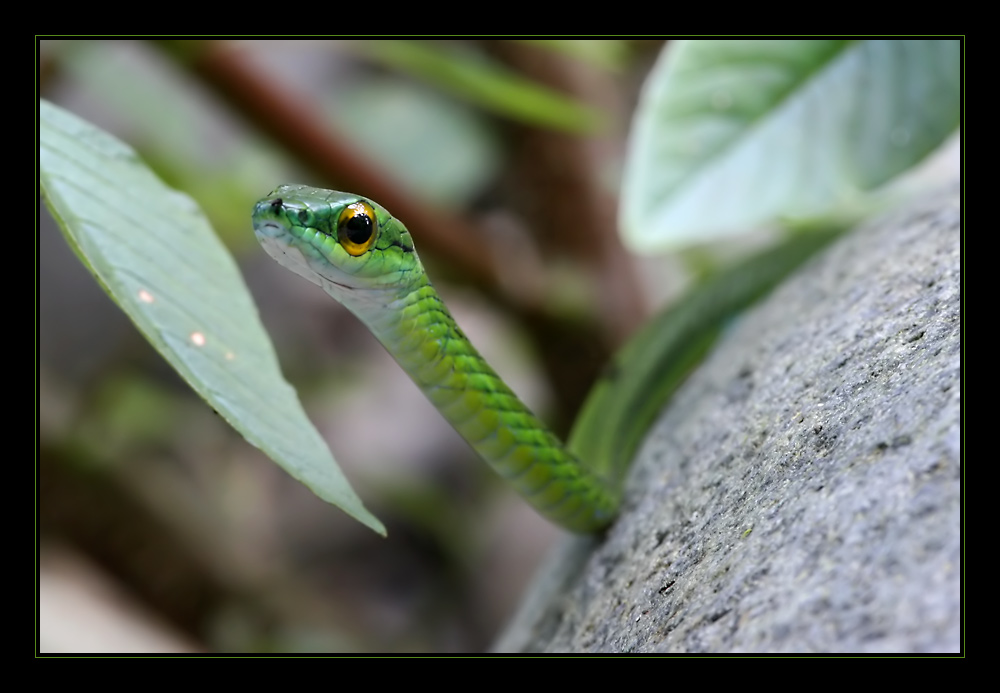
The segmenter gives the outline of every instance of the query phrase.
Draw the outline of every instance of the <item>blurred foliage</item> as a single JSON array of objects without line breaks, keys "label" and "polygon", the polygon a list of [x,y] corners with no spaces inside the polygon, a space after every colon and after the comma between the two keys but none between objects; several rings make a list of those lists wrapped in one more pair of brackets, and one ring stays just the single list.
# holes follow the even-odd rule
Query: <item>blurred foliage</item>
[{"label": "blurred foliage", "polygon": [[394,40],[368,41],[356,44],[377,61],[423,79],[452,95],[462,98],[492,113],[528,124],[572,132],[591,132],[601,127],[602,118],[599,111],[522,77],[487,58],[480,52],[460,46],[447,50],[422,42]]},{"label": "blurred foliage", "polygon": [[[396,77],[381,76],[349,86],[326,99],[327,111],[335,121],[351,133],[354,143],[365,150],[386,172],[414,194],[432,203],[449,207],[460,207],[475,199],[498,174],[503,159],[502,144],[486,118],[460,104],[434,95],[431,91]],[[399,113],[407,113],[407,118],[400,123]]]},{"label": "blurred foliage", "polygon": [[636,114],[622,189],[620,228],[626,243],[636,252],[656,252],[741,233],[779,218],[814,218],[856,208],[870,212],[873,202],[867,192],[888,182],[929,155],[958,127],[961,108],[961,42],[957,40],[808,40],[690,40],[663,54],[647,82]]}]

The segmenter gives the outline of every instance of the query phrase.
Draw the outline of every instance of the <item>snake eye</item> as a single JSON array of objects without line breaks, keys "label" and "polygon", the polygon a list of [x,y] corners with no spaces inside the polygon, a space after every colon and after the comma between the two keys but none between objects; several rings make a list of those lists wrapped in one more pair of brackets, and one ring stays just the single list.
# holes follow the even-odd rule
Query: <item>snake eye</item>
[{"label": "snake eye", "polygon": [[376,219],[374,211],[366,201],[359,201],[347,206],[341,213],[337,224],[338,239],[345,250],[351,255],[357,257],[366,252],[372,244],[376,235]]}]

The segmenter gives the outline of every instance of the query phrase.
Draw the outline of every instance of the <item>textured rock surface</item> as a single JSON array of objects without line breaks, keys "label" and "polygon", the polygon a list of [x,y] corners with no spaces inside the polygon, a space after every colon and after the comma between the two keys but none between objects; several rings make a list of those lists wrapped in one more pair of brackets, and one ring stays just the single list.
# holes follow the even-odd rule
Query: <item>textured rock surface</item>
[{"label": "textured rock surface", "polygon": [[614,652],[952,652],[960,650],[960,222],[958,190],[953,188],[851,233],[816,259],[738,323],[675,397],[646,442],[635,466],[624,514],[604,538],[569,538],[551,558],[513,625],[495,646],[500,651]]}]

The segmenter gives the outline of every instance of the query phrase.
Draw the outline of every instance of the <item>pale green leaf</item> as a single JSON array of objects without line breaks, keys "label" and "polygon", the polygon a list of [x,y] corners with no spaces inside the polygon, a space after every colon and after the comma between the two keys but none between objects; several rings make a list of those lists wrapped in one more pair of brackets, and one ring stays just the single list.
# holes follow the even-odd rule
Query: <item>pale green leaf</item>
[{"label": "pale green leaf", "polygon": [[392,177],[426,201],[439,205],[454,206],[467,203],[478,195],[497,177],[502,157],[502,147],[488,121],[480,112],[398,77],[372,77],[344,87],[327,97],[328,107],[342,130]]},{"label": "pale green leaf", "polygon": [[812,217],[832,212],[862,199],[863,192],[885,182],[924,158],[958,126],[960,109],[960,42],[952,40],[694,40],[676,42],[662,55],[646,83],[635,119],[624,174],[620,225],[625,243],[637,252],[652,252],[746,231],[780,217]]},{"label": "pale green leaf", "polygon": [[95,277],[152,344],[202,398],[245,437],[318,495],[381,534],[386,533],[382,524],[365,509],[332,458],[327,447],[306,416],[294,390],[283,380],[277,359],[237,267],[191,198],[166,187],[139,159],[130,147],[73,115],[43,100],[40,104],[40,185],[45,201],[71,246]]}]

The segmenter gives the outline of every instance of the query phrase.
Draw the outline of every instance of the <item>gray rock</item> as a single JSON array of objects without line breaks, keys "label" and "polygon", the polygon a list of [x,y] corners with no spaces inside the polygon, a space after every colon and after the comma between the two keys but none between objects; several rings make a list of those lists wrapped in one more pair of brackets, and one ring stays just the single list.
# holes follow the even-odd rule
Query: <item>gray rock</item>
[{"label": "gray rock", "polygon": [[703,365],[679,391],[648,438],[634,468],[623,514],[603,538],[568,538],[550,558],[518,616],[494,648],[500,651],[591,652],[957,652],[960,648],[960,483],[960,206],[958,189],[951,189],[853,232],[810,263],[734,326]]}]

